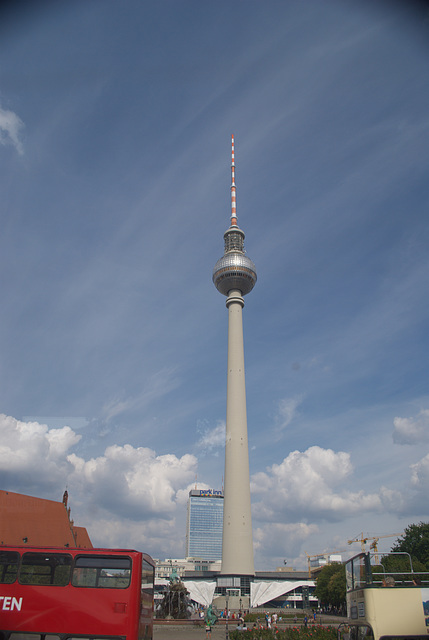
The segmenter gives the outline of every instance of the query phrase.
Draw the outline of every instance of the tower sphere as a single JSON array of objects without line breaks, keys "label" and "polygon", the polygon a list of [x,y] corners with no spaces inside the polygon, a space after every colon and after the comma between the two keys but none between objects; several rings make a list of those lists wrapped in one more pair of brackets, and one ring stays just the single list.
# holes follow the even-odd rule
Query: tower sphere
[{"label": "tower sphere", "polygon": [[238,251],[230,251],[218,260],[213,271],[213,282],[220,293],[227,296],[230,290],[239,290],[243,296],[250,292],[253,288],[257,279],[255,264],[244,254]]}]

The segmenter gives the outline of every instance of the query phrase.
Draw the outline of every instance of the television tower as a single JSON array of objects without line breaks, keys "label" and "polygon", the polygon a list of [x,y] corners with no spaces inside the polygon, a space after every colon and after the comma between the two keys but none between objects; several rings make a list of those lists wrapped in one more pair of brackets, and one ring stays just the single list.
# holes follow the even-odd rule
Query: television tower
[{"label": "television tower", "polygon": [[245,255],[244,244],[245,234],[237,225],[234,144],[234,136],[232,136],[231,193],[231,225],[224,234],[224,254],[215,265],[213,273],[213,282],[220,293],[227,296],[226,305],[228,309],[228,360],[225,461],[223,538],[222,543],[222,574],[233,576],[254,576],[253,538],[252,533],[246,403],[242,314],[244,303],[243,296],[252,291],[257,279],[256,270],[252,261]]}]

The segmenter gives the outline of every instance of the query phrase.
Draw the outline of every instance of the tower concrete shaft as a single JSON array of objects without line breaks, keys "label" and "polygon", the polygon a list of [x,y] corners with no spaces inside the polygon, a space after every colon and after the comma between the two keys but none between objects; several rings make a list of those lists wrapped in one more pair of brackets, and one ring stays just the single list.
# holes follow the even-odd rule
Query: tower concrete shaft
[{"label": "tower concrete shaft", "polygon": [[222,573],[232,575],[254,575],[254,563],[251,509],[249,463],[246,400],[242,311],[244,301],[239,290],[229,291],[226,303],[228,310],[228,356],[225,467],[224,510],[222,555]]},{"label": "tower concrete shaft", "polygon": [[213,281],[218,290],[227,296],[226,305],[228,309],[228,362],[225,461],[224,507],[222,554],[222,574],[237,576],[254,576],[254,562],[251,511],[249,463],[245,379],[242,311],[244,304],[243,296],[252,290],[257,279],[255,265],[244,253],[244,233],[237,225],[234,149],[234,140],[232,136],[232,159],[231,172],[232,176],[231,197],[231,223],[224,235],[225,246],[223,257],[216,263],[213,274]]}]

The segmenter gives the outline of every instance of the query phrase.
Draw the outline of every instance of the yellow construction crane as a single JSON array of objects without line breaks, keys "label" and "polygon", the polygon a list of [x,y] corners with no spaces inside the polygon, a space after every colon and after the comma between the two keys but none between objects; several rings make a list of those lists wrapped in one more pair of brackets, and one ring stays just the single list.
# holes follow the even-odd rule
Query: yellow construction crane
[{"label": "yellow construction crane", "polygon": [[372,541],[370,545],[370,549],[374,550],[374,559],[376,564],[379,564],[378,551],[378,541],[382,538],[395,537],[403,535],[403,532],[397,533],[377,536],[373,537],[367,536],[365,538],[362,532],[359,536],[354,539],[348,541],[349,545],[355,542],[360,542],[361,546],[362,552],[365,552],[365,545],[368,541]]},{"label": "yellow construction crane", "polygon": [[337,553],[341,553],[347,551],[345,550],[334,550],[336,551],[324,552],[318,554],[310,555],[306,552],[305,553],[307,557],[308,565],[308,574],[310,580],[311,578],[311,559],[314,558],[329,558],[329,556]]}]

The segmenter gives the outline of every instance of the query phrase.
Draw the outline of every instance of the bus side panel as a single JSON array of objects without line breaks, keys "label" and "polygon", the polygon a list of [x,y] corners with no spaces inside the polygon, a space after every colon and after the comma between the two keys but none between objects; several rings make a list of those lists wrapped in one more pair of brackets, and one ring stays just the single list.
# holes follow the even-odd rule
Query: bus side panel
[{"label": "bus side panel", "polygon": [[0,625],[2,630],[29,631],[44,633],[60,633],[110,635],[124,635],[133,639],[137,637],[139,604],[138,599],[139,589],[131,600],[131,589],[111,589],[77,588],[70,585],[61,587],[18,585],[5,585],[0,585]]},{"label": "bus side panel", "polygon": [[403,588],[397,587],[391,588],[385,587],[383,588],[368,588],[364,590],[365,617],[372,626],[376,638],[382,635],[415,635],[427,633],[423,606],[421,589],[417,587]]},{"label": "bus side panel", "polygon": [[[20,631],[30,633],[65,633],[74,635],[125,636],[130,640],[138,640],[140,629],[145,640],[152,638],[153,622],[153,581],[154,563],[148,555],[144,564],[150,568],[151,597],[142,603],[142,553],[134,550],[109,549],[67,550],[71,556],[98,556],[108,558],[112,556],[123,556],[132,558],[131,584],[126,588],[72,586],[71,584],[64,586],[39,584],[35,585],[23,584],[17,582],[0,584],[0,631]],[[64,553],[64,549],[54,548],[33,548],[9,547],[1,550],[21,554],[27,552]]]},{"label": "bus side panel", "polygon": [[139,629],[139,640],[152,640],[153,622],[153,596],[146,594],[142,591],[141,608],[140,622]]}]

